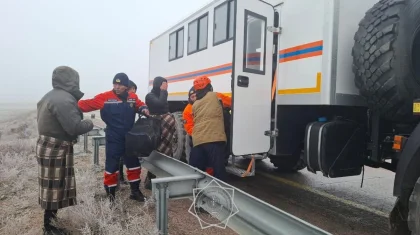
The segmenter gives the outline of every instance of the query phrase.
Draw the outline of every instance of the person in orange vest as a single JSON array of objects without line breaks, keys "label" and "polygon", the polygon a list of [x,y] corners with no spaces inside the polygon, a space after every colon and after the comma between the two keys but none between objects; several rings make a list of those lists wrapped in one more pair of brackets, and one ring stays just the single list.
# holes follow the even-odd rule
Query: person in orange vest
[{"label": "person in orange vest", "polygon": [[[186,142],[188,143],[191,150],[193,148],[192,139],[192,132],[194,124],[192,110],[193,103],[195,102],[196,98],[196,93],[194,87],[191,87],[188,94],[188,104],[185,108],[183,112],[184,126],[184,128],[187,134],[186,137],[190,140]],[[210,167],[206,167],[205,170],[209,175],[213,175],[213,169]],[[186,160],[189,162],[189,159]]]},{"label": "person in orange vest", "polygon": [[[184,128],[186,132],[187,133],[186,138],[190,138],[188,142],[190,146],[191,149],[192,147],[192,132],[194,125],[193,117],[192,112],[192,106],[196,99],[196,92],[193,86],[191,88],[188,93],[188,104],[185,108],[183,112],[184,126]],[[224,109],[225,118],[229,118],[229,115],[227,115],[232,105],[231,101],[231,97],[228,96],[218,92],[216,92],[217,97],[218,97],[222,104]],[[230,119],[226,120],[225,121],[225,131],[227,136],[231,135],[230,134],[229,132],[230,130],[230,125],[227,125],[228,122],[230,122]],[[228,158],[230,154],[229,151],[229,139],[228,137],[226,148],[226,158]],[[212,171],[213,172],[212,168],[206,168],[206,172],[212,175]]]},{"label": "person in orange vest", "polygon": [[193,125],[192,132],[192,138],[193,146],[189,160],[189,164],[203,171],[210,166],[213,170],[213,175],[217,178],[224,181],[227,176],[224,162],[224,158],[227,138],[225,133],[223,109],[218,94],[214,92],[211,84],[211,80],[206,76],[199,76],[194,81],[194,88],[197,97],[192,106]]}]

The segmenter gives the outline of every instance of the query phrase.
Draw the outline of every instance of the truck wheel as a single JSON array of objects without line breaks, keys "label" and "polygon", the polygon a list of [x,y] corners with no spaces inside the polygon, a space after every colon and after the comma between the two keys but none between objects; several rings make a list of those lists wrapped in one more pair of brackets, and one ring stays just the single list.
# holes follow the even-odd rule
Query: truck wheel
[{"label": "truck wheel", "polygon": [[174,158],[179,160],[183,157],[184,149],[184,144],[185,134],[183,126],[183,123],[182,112],[176,112],[172,113],[175,120],[176,131],[173,137],[172,146],[173,156]]},{"label": "truck wheel", "polygon": [[413,235],[416,234],[420,234],[420,178],[419,178],[416,183],[412,193],[409,200],[408,209],[408,226],[411,231]]},{"label": "truck wheel", "polygon": [[383,118],[393,121],[413,121],[412,110],[412,102],[414,98],[419,97],[420,83],[420,2],[417,0],[382,0],[377,3],[365,14],[364,18],[360,21],[358,30],[355,34],[354,38],[355,42],[352,50],[353,62],[353,71],[355,75],[355,85],[359,89],[360,93],[366,100],[370,109],[378,112]]},{"label": "truck wheel", "polygon": [[300,148],[298,152],[297,150],[296,153],[292,155],[281,156],[269,155],[270,161],[276,168],[277,166],[277,170],[281,172],[296,172],[301,170],[305,168],[307,166],[306,165],[302,158],[302,152]]},{"label": "truck wheel", "polygon": [[191,142],[190,144],[191,140],[188,136],[185,136],[185,151],[186,163],[189,163],[190,154],[191,150],[191,146],[192,144]]}]

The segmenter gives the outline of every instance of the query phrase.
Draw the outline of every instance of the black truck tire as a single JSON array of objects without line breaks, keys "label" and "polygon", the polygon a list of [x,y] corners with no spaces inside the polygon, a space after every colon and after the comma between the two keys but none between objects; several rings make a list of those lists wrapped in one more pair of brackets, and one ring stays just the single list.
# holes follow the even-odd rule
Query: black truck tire
[{"label": "black truck tire", "polygon": [[419,178],[416,183],[412,193],[409,200],[408,211],[408,226],[413,235],[415,235],[420,234],[420,178]]},{"label": "black truck tire", "polygon": [[366,100],[370,109],[380,114],[383,118],[391,121],[406,122],[410,122],[415,120],[412,114],[412,100],[419,96],[420,90],[420,8],[420,1],[416,0],[381,0],[365,13],[364,18],[360,21],[358,30],[355,34],[354,38],[355,42],[352,52],[353,60],[353,71],[355,75],[355,85],[359,89],[360,93]]},{"label": "black truck tire", "polygon": [[190,137],[186,135],[185,138],[185,157],[186,163],[189,163],[190,155],[192,147],[191,148],[192,144],[192,141]]},{"label": "black truck tire", "polygon": [[175,159],[182,160],[184,153],[185,132],[184,130],[183,123],[182,112],[175,112],[173,113],[172,113],[175,120],[176,131],[175,132],[173,139],[172,146],[173,156]]}]

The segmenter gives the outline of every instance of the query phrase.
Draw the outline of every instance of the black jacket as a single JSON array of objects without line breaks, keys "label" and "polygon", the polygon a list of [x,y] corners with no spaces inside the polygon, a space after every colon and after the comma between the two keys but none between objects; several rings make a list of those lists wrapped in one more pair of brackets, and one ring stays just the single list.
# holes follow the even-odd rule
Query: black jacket
[{"label": "black jacket", "polygon": [[168,93],[166,90],[162,90],[159,95],[155,95],[157,94],[153,92],[148,93],[145,98],[145,102],[148,107],[149,111],[151,115],[157,115],[164,114],[169,112],[169,107],[167,99],[168,97]]},{"label": "black jacket", "polygon": [[160,87],[161,86],[163,82],[167,82],[167,80],[161,77],[156,77],[153,82],[153,88],[150,93],[146,94],[145,101],[151,115],[157,115],[164,114],[169,112],[169,107],[167,99],[168,97],[168,92],[165,90],[161,90]]}]

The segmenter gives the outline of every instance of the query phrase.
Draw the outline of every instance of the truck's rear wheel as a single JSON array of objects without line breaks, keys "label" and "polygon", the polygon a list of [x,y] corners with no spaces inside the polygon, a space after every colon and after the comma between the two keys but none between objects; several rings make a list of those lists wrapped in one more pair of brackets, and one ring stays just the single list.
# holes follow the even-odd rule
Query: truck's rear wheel
[{"label": "truck's rear wheel", "polygon": [[381,0],[372,7],[366,14],[359,24],[359,28],[354,37],[355,43],[352,51],[353,61],[353,71],[355,75],[355,84],[359,89],[362,96],[366,99],[368,104],[371,109],[380,113],[383,118],[393,121],[409,121],[413,120],[412,111],[412,99],[419,97],[420,83],[420,3],[418,0]]},{"label": "truck's rear wheel", "polygon": [[189,163],[189,160],[192,147],[191,148],[192,144],[192,141],[189,136],[186,135],[185,138],[185,153],[186,163]]},{"label": "truck's rear wheel", "polygon": [[173,139],[172,144],[172,148],[173,156],[175,159],[182,160],[184,151],[185,133],[183,126],[183,123],[182,112],[176,112],[172,113],[175,120],[176,126],[176,130]]},{"label": "truck's rear wheel", "polygon": [[416,183],[412,193],[409,200],[408,213],[408,226],[412,233],[414,235],[420,234],[420,178],[419,178]]}]

